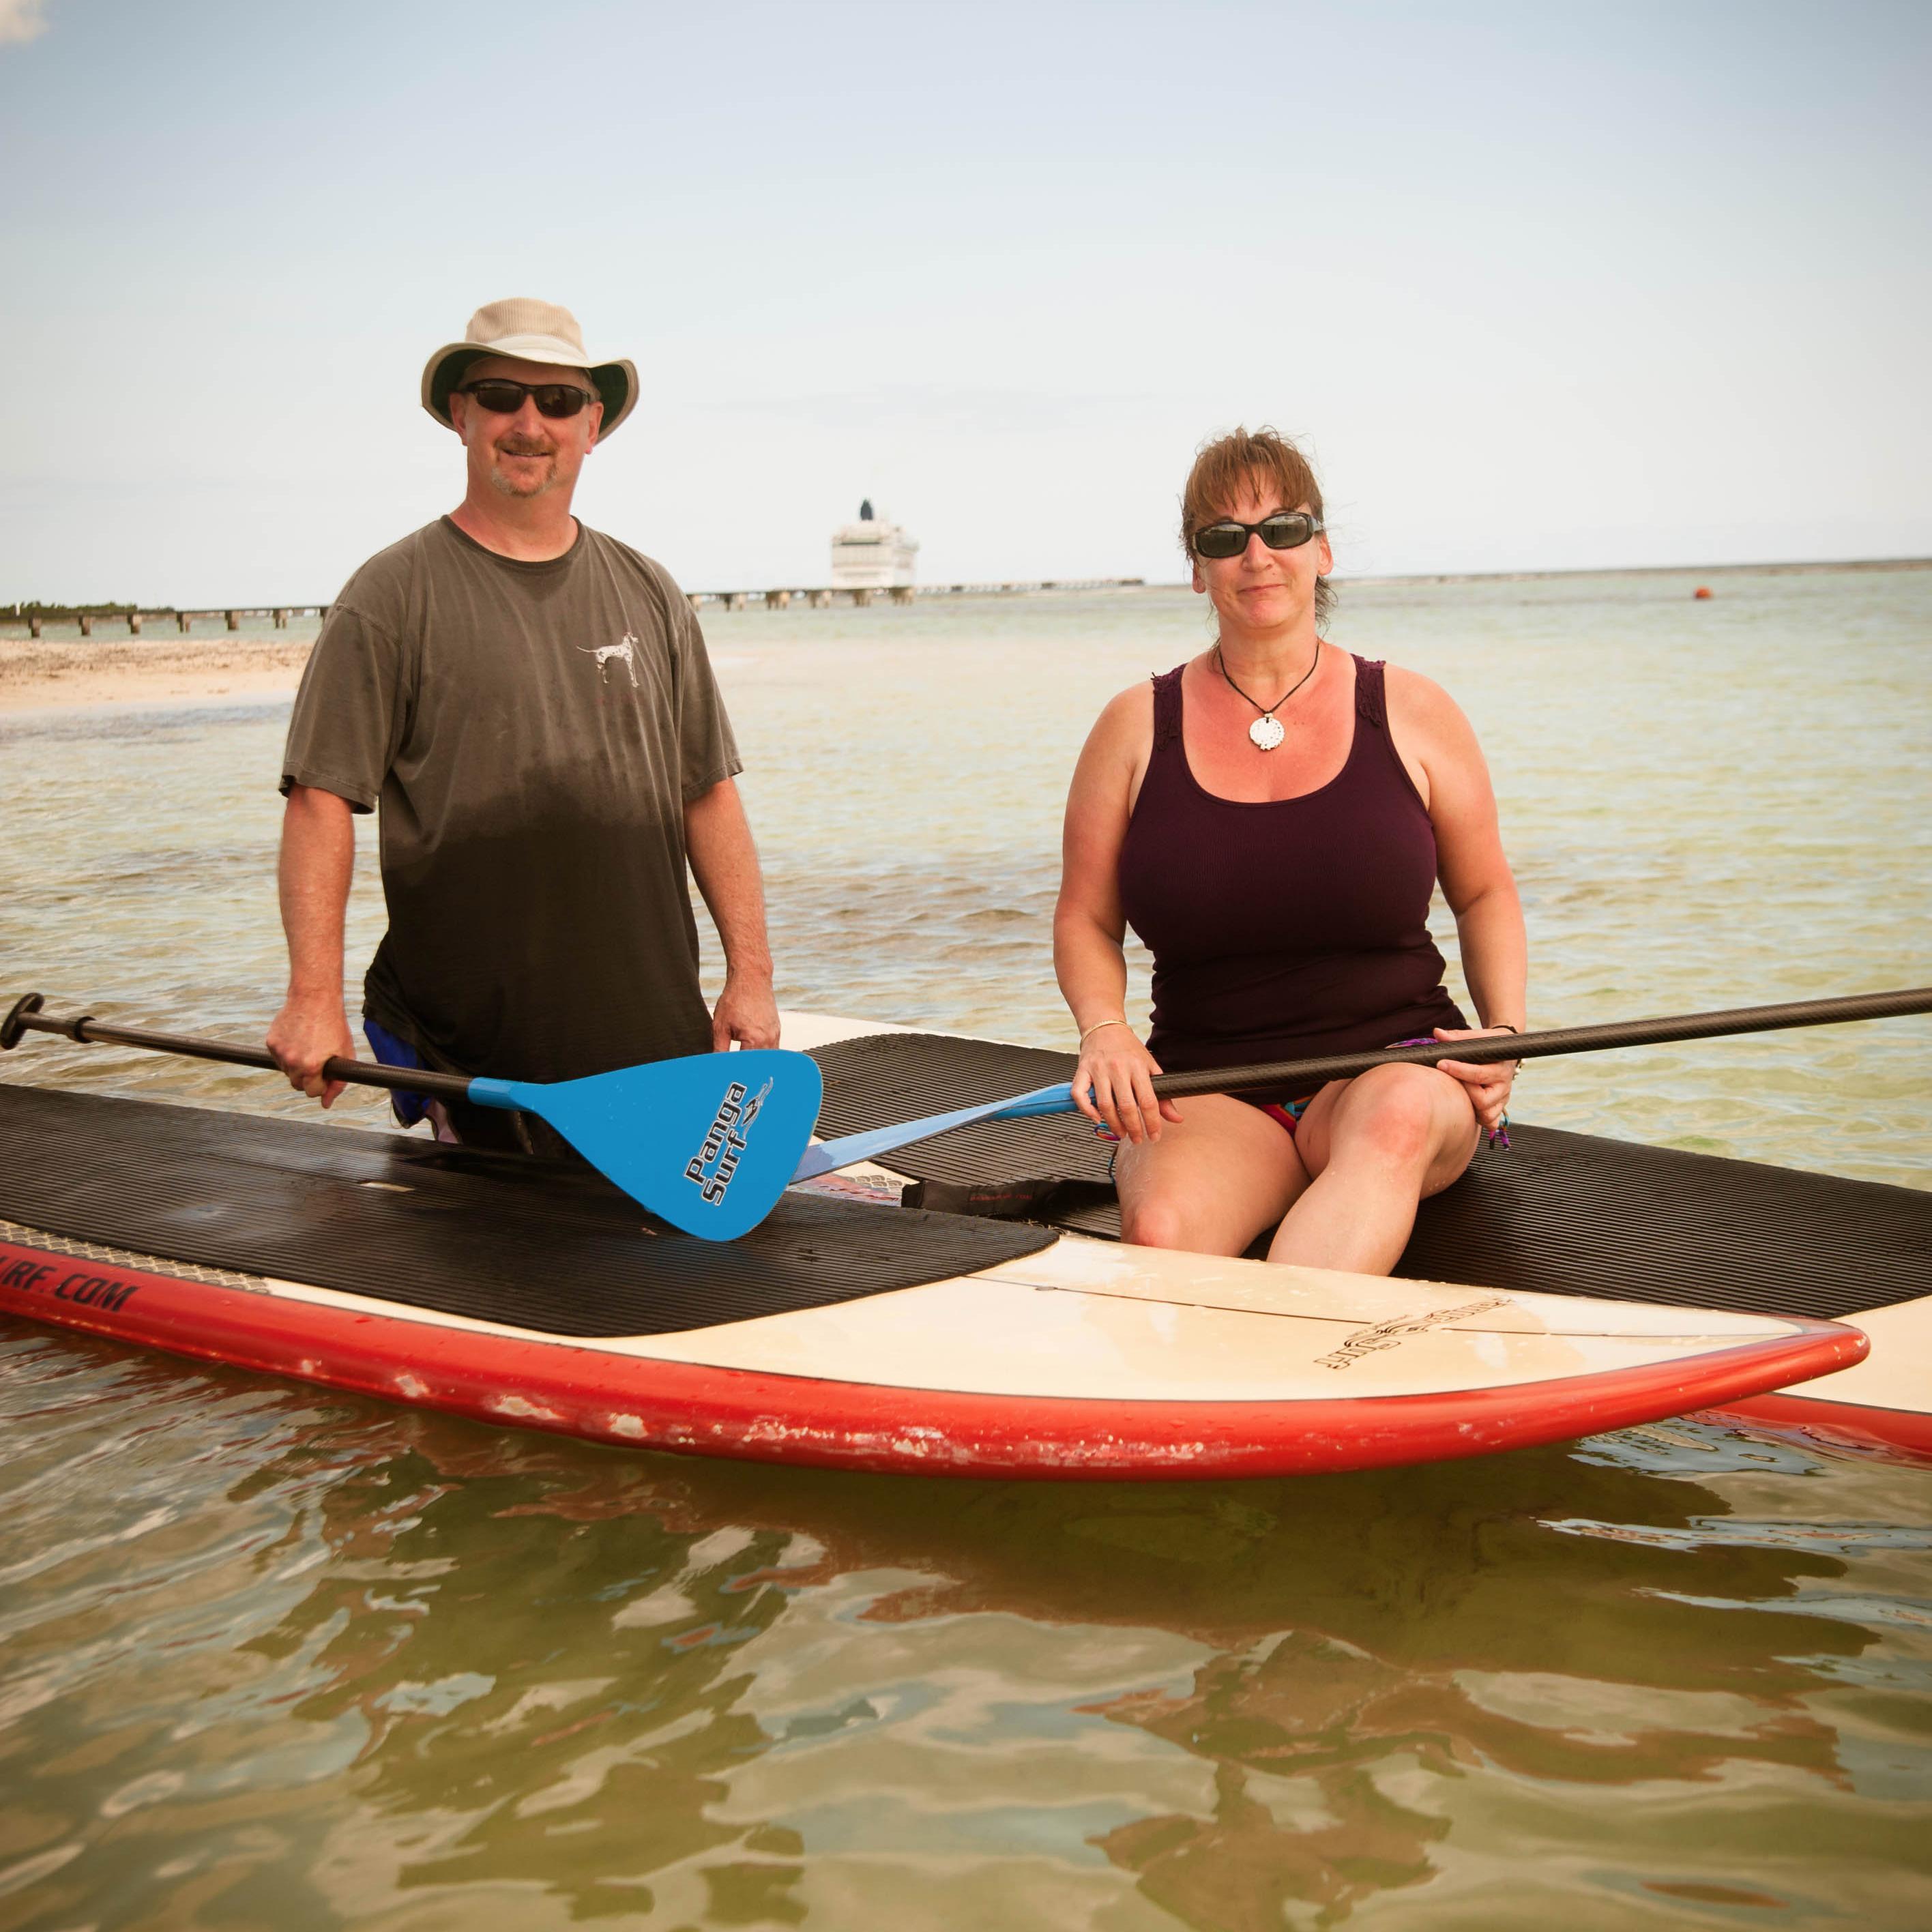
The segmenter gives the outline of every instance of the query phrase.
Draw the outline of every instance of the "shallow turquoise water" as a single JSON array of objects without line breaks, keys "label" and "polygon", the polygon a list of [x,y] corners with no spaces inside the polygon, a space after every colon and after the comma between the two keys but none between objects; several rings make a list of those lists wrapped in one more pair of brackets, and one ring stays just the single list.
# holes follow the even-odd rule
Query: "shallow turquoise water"
[{"label": "shallow turquoise water", "polygon": [[[822,1926],[1046,1928],[1891,1926],[1923,1924],[1932,1861],[1932,1474],[1684,1423],[1473,1463],[1297,1482],[1174,1486],[917,1484],[623,1454],[472,1426],[9,1324],[0,1337],[0,1927]],[[1705,604],[1675,575],[1358,588],[1336,620],[1338,640],[1438,675],[1471,712],[1490,754],[1532,922],[1534,1017],[1553,1024],[1927,981],[1930,573],[1726,574]],[[783,995],[790,1004],[1064,1042],[1046,950],[1061,795],[1073,751],[1106,694],[1198,647],[1199,607],[1183,592],[706,617],[749,765],[745,786],[768,867]],[[25,716],[1,722],[0,985],[171,1027],[258,1034],[278,994],[272,778],[285,704]],[[1924,1186],[1932,1171],[1932,1023],[1912,1021],[1540,1065],[1522,1083],[1525,1118]],[[259,1076],[38,1042],[8,1060],[5,1076],[306,1112]],[[366,958],[380,907],[365,868],[350,950]]]}]

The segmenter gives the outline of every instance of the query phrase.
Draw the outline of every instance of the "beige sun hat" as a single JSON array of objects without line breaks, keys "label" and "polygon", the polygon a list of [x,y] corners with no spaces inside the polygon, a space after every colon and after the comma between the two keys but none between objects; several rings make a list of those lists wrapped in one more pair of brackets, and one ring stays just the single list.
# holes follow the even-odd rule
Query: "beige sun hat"
[{"label": "beige sun hat", "polygon": [[470,366],[484,356],[499,356],[586,370],[604,405],[598,439],[608,438],[634,406],[638,387],[635,365],[626,358],[594,364],[584,349],[580,326],[568,309],[533,298],[514,297],[485,304],[472,316],[462,340],[443,345],[430,356],[422,374],[421,394],[423,407],[444,426],[453,428],[448,399]]}]

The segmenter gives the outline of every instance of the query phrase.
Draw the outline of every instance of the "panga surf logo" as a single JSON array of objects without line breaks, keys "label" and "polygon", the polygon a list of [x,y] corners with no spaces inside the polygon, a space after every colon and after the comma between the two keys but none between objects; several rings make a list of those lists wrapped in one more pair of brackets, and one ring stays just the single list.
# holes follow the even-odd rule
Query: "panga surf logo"
[{"label": "panga surf logo", "polygon": [[747,1144],[751,1126],[770,1093],[772,1082],[770,1078],[755,1095],[749,1095],[744,1083],[733,1082],[722,1101],[699,1152],[687,1162],[684,1177],[700,1187],[704,1202],[716,1205],[724,1199]]}]

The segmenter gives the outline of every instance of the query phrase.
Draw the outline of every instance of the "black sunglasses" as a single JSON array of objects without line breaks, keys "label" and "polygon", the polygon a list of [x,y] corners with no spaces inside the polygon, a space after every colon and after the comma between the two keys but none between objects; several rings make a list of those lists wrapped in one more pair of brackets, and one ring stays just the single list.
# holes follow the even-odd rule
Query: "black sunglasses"
[{"label": "black sunglasses", "polygon": [[574,384],[563,382],[530,385],[504,379],[486,379],[460,386],[457,392],[472,397],[484,409],[494,413],[512,415],[520,410],[526,396],[534,400],[538,413],[548,418],[566,418],[578,414],[586,405],[601,402],[602,398]]},{"label": "black sunglasses", "polygon": [[1322,518],[1304,512],[1280,512],[1252,524],[1229,519],[1219,520],[1195,532],[1192,545],[1197,555],[1206,559],[1223,560],[1238,556],[1245,550],[1251,536],[1258,535],[1267,548],[1279,551],[1304,546],[1325,527]]}]

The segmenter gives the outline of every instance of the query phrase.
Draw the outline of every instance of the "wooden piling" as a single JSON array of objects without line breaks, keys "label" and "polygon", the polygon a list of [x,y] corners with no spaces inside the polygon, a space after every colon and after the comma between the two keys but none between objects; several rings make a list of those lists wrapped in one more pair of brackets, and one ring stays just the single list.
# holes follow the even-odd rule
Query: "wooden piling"
[{"label": "wooden piling", "polygon": [[808,593],[809,605],[814,608],[830,608],[833,602],[833,593],[828,589],[814,589]]},{"label": "wooden piling", "polygon": [[229,610],[224,613],[226,629],[232,633],[239,629],[239,613],[234,610]]},{"label": "wooden piling", "polygon": [[37,615],[28,619],[31,638],[36,640],[40,639],[42,635],[43,620]]},{"label": "wooden piling", "polygon": [[854,608],[866,608],[870,605],[872,598],[872,590],[868,587],[854,588],[850,592]]},{"label": "wooden piling", "polygon": [[788,608],[791,601],[791,592],[788,590],[768,590],[764,595],[765,606],[767,610]]},{"label": "wooden piling", "polygon": [[77,617],[81,635],[85,638],[92,637],[94,620],[92,614],[82,614]]},{"label": "wooden piling", "polygon": [[134,611],[128,614],[128,622],[130,634],[137,636],[141,634],[142,626],[142,615],[138,611]]},{"label": "wooden piling", "polygon": [[290,614],[286,609],[276,609],[272,613],[274,627],[278,629],[286,629],[288,626]]},{"label": "wooden piling", "polygon": [[184,634],[190,631],[193,614],[185,610],[177,611],[177,622],[179,632]]},{"label": "wooden piling", "polygon": [[915,592],[914,587],[910,586],[896,586],[890,588],[890,600],[895,605],[910,605],[914,602]]}]

